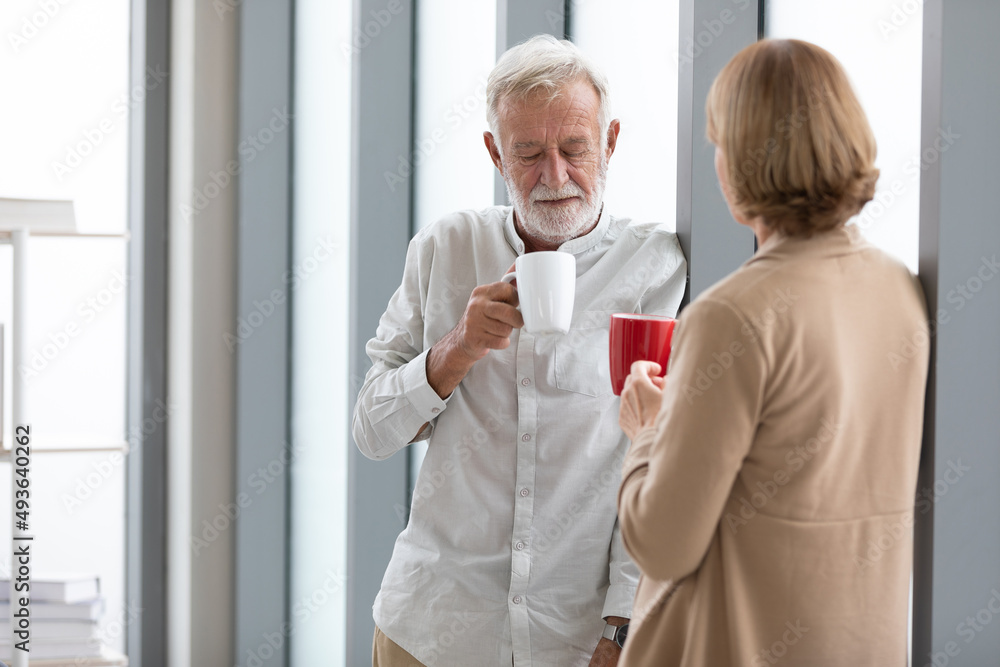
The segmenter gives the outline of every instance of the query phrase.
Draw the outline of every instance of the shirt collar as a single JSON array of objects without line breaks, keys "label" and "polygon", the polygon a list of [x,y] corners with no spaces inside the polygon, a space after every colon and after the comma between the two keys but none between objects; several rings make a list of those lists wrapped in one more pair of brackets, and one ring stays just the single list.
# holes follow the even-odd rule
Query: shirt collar
[{"label": "shirt collar", "polygon": [[771,256],[777,257],[806,254],[821,256],[832,256],[849,254],[870,247],[856,225],[841,225],[829,231],[817,233],[808,238],[786,236],[775,233],[763,244],[758,249],[757,253],[744,264],[749,264]]},{"label": "shirt collar", "polygon": [[[595,247],[604,239],[609,229],[611,217],[607,212],[607,207],[602,205],[601,213],[597,224],[591,231],[584,235],[567,241],[560,245],[557,251],[566,252],[576,255]],[[517,233],[514,221],[514,210],[512,205],[508,210],[504,226],[506,239],[518,256],[523,255],[525,251],[524,242]]]}]

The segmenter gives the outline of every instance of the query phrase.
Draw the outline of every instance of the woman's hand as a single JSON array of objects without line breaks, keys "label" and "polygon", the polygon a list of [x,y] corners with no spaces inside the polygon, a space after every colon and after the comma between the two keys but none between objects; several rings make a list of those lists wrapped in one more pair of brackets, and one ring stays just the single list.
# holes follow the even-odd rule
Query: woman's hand
[{"label": "woman's hand", "polygon": [[660,409],[664,379],[658,376],[662,368],[656,363],[649,361],[635,361],[631,367],[631,373],[626,379],[621,396],[619,423],[624,433],[632,440],[644,428],[652,426]]}]

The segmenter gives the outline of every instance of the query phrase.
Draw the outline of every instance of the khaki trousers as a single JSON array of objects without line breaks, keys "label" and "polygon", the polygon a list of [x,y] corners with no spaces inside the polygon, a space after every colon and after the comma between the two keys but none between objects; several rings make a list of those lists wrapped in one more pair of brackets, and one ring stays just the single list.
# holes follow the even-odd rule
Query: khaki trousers
[{"label": "khaki trousers", "polygon": [[373,642],[373,650],[372,661],[373,667],[426,667],[410,654],[390,639],[376,626]]}]

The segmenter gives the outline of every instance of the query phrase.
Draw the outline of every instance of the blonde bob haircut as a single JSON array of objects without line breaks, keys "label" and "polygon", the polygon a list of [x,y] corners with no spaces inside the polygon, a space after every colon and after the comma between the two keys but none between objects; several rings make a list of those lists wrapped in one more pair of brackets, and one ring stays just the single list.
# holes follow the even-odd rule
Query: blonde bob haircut
[{"label": "blonde bob haircut", "polygon": [[759,217],[776,231],[791,236],[807,237],[842,225],[872,199],[879,172],[874,166],[877,145],[865,114],[841,65],[829,52],[813,44],[796,40],[762,40],[740,51],[720,72],[710,90],[706,104],[708,139],[722,151],[731,204],[737,213],[749,220]]}]

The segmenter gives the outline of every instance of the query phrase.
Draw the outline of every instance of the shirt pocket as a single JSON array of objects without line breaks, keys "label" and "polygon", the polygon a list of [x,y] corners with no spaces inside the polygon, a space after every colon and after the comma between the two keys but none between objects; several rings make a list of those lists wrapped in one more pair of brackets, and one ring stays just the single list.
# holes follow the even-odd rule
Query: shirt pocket
[{"label": "shirt pocket", "polygon": [[574,320],[570,330],[555,346],[554,353],[555,379],[557,388],[595,397],[612,394],[609,366],[609,314],[601,312],[588,311],[579,314]]}]

